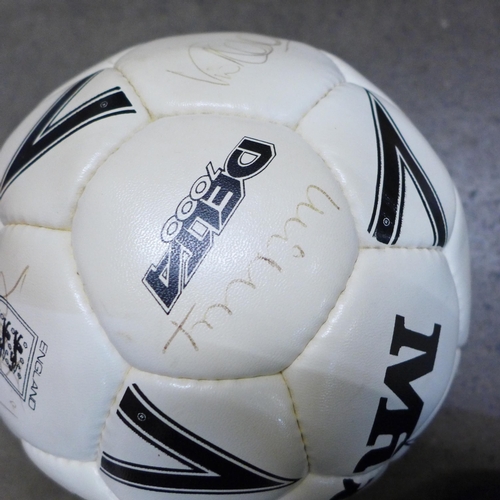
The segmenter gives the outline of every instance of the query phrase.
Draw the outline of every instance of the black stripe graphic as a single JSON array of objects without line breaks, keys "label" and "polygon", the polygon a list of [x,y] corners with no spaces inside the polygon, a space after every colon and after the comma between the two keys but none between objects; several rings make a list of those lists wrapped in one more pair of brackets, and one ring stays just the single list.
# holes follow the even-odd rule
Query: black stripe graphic
[{"label": "black stripe graphic", "polygon": [[433,234],[433,246],[444,246],[447,239],[447,223],[443,208],[436,192],[422,167],[413,154],[388,112],[381,103],[374,95],[367,91],[371,106],[377,138],[378,160],[378,172],[374,206],[368,230],[378,241],[392,246],[398,241],[403,221],[405,197],[405,173],[409,175],[416,188],[429,220]]},{"label": "black stripe graphic", "polygon": [[5,191],[18,176],[49,151],[68,137],[83,128],[101,119],[120,114],[136,113],[127,97],[119,87],[115,87],[100,94],[87,101],[66,115],[58,118],[59,114],[67,105],[98,73],[94,73],[76,83],[65,92],[44,115],[30,132],[14,156],[5,172],[0,185],[0,199]]},{"label": "black stripe graphic", "polygon": [[188,430],[160,411],[142,392],[135,383],[132,387],[128,387],[120,403],[117,413],[120,419],[137,435],[162,452],[178,461],[186,468],[166,468],[137,464],[124,461],[103,452],[101,460],[101,470],[112,479],[132,487],[148,490],[180,493],[217,494],[252,493],[277,489],[293,484],[299,479],[287,479],[266,472],[244,461],[212,444]]}]

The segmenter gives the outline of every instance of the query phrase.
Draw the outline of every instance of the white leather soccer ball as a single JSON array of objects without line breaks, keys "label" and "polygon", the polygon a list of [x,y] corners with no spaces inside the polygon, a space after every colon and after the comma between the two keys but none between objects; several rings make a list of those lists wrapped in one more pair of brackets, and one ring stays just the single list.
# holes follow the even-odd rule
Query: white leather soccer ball
[{"label": "white leather soccer ball", "polygon": [[167,38],[132,48],[90,69],[46,98],[13,133],[1,150],[0,317],[0,414],[35,463],[53,479],[88,500],[133,500],[202,499],[224,494],[225,499],[342,499],[369,483],[423,431],[441,405],[453,378],[468,331],[470,294],[467,234],[461,203],[448,173],[426,141],[390,99],[340,59],[301,43],[248,34],[220,33]]}]

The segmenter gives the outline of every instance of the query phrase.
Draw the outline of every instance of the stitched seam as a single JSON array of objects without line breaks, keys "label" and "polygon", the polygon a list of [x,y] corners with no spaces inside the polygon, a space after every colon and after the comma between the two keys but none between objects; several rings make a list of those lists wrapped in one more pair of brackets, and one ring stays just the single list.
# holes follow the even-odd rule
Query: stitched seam
[{"label": "stitched seam", "polygon": [[[465,344],[459,342],[464,325],[463,324],[463,308],[467,301],[466,299],[460,291],[461,289],[459,286],[460,278],[455,271],[453,266],[450,263],[448,255],[443,252],[444,259],[446,263],[454,284],[455,292],[458,308],[458,327],[457,344],[458,348],[462,348]],[[455,229],[458,223],[458,212],[459,208],[458,205],[460,201],[458,192],[455,187],[455,216],[453,224],[453,227],[449,233],[447,244],[448,242],[448,245],[455,232]]]},{"label": "stitched seam", "polygon": [[78,205],[85,190],[92,179],[103,164],[113,155],[120,150],[123,145],[132,139],[135,135],[154,121],[154,120],[150,111],[145,105],[141,96],[137,91],[133,84],[130,81],[123,73],[114,66],[109,69],[112,69],[118,73],[126,80],[141,103],[148,115],[149,119],[145,124],[135,129],[118,143],[112,151],[110,151],[94,169],[87,179],[84,185],[81,186],[80,190],[77,194],[72,214],[70,214],[70,227],[73,226],[74,217],[78,209]]},{"label": "stitched seam", "polygon": [[[349,198],[346,193],[346,188],[340,178],[336,168],[335,169],[336,163],[327,161],[321,153],[315,146],[316,145],[310,143],[304,135],[298,130],[301,123],[308,115],[313,108],[310,109],[303,117],[295,130],[305,142],[318,156],[323,162],[330,172],[340,189],[343,196],[346,201],[349,211],[352,216],[357,234],[361,234],[361,221],[358,220],[352,208]],[[334,86],[321,100],[327,97],[333,90],[337,89],[343,85],[351,85],[345,81]],[[317,102],[316,105],[318,105],[320,101]]]},{"label": "stitched seam", "polygon": [[[337,82],[327,90],[299,119],[294,127],[291,127],[293,131],[297,131],[301,124],[304,119],[308,116],[310,112],[318,106],[320,102],[327,98],[332,91],[346,83],[344,79],[343,81]],[[309,143],[301,136],[309,146]]]},{"label": "stitched seam", "polygon": [[115,66],[112,68],[121,75],[127,82],[129,84],[140,101],[142,105],[147,112],[150,119],[150,123],[156,120],[157,119],[152,113],[146,105],[145,100],[144,102],[143,98],[129,78],[120,70]]},{"label": "stitched seam", "polygon": [[300,434],[303,447],[307,463],[307,476],[310,472],[311,468],[310,458],[307,450],[306,439],[305,441],[304,431],[300,423],[300,420],[298,414],[296,403],[295,403],[291,389],[287,381],[283,371],[280,373],[288,391],[292,407],[292,410],[295,417],[298,429]]},{"label": "stitched seam", "polygon": [[114,396],[111,400],[105,417],[101,426],[101,429],[99,434],[99,438],[97,442],[96,453],[96,458],[99,454],[99,451],[102,451],[102,447],[103,435],[109,421],[112,410],[117,400],[119,395],[126,384],[127,379],[129,374],[132,369],[133,368],[129,365],[123,376],[122,382],[118,386],[118,387]]},{"label": "stitched seam", "polygon": [[362,250],[381,250],[385,251],[404,250],[415,250],[424,251],[426,250],[438,252],[442,252],[443,249],[440,247],[416,246],[394,246],[360,246],[359,249]]},{"label": "stitched seam", "polygon": [[[353,276],[357,272],[356,265],[361,252],[358,253],[351,272],[347,280],[343,289],[339,295],[334,305],[328,314],[326,320],[321,325],[313,336],[309,340],[298,355],[289,364],[283,371],[291,367],[306,351],[308,347],[318,336],[326,324],[330,323],[330,318],[336,314],[337,307],[341,301],[342,296],[344,295]],[[393,251],[397,249],[404,250],[416,250],[421,251],[426,250],[438,252],[441,252],[441,248],[437,248],[399,247],[391,247],[387,248],[379,247],[366,247],[368,248],[359,247],[359,250],[374,250]]]},{"label": "stitched seam", "polygon": [[38,229],[45,229],[53,231],[70,232],[71,232],[71,229],[52,227],[44,226],[36,224],[20,222],[12,222],[10,223],[5,223],[3,224],[4,228],[11,227],[21,226],[30,227]]},{"label": "stitched seam", "polygon": [[121,389],[125,383],[127,376],[131,369],[130,365],[123,357],[114,344],[113,344],[100,320],[99,316],[94,310],[90,301],[89,296],[86,292],[82,277],[78,271],[78,264],[75,258],[72,238],[70,237],[69,245],[71,252],[71,257],[74,267],[74,277],[79,281],[81,288],[81,293],[78,294],[79,301],[85,301],[88,309],[99,328],[102,337],[105,344],[105,348],[107,352],[113,352],[123,363],[129,365],[126,370],[115,394],[111,399],[111,404],[108,404],[105,418],[103,419],[96,443],[95,452],[96,459],[102,442],[102,436],[112,408]]},{"label": "stitched seam", "polygon": [[317,330],[314,334],[304,346],[300,352],[289,364],[285,370],[289,368],[301,357],[308,347],[320,333],[325,325],[330,322],[331,315],[334,315],[342,296],[344,295],[348,287],[349,282],[351,281],[352,277],[355,272],[356,268],[356,264],[358,260],[359,256],[359,251],[350,274],[345,284],[343,289],[338,296],[332,308],[329,312],[324,322],[319,326]]}]

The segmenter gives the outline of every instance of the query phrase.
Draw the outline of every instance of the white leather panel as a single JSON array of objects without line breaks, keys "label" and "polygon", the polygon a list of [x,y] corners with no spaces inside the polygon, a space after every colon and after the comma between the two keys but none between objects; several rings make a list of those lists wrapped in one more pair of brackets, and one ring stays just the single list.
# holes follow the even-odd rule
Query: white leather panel
[{"label": "white leather panel", "polygon": [[[448,234],[453,227],[455,215],[455,195],[452,182],[447,171],[431,147],[403,113],[392,103],[381,98],[377,101],[371,100],[366,90],[353,84],[344,84],[337,87],[304,117],[297,130],[331,167],[342,186],[356,220],[361,246],[367,247],[387,245],[374,237],[369,229],[377,200],[383,201],[390,197],[393,201],[402,200],[398,213],[401,218],[399,239],[389,244],[400,247],[429,247],[435,244],[432,224],[426,208],[425,193],[428,198],[435,195],[445,216]],[[411,154],[403,154],[407,159],[413,155],[424,172],[421,177],[430,182],[431,187],[423,186],[425,181],[419,178],[414,183],[413,178],[421,172],[414,162],[411,167],[404,166],[405,160],[399,156],[399,168],[387,158],[384,163],[384,152],[390,156],[409,150]],[[383,116],[389,116],[388,122],[393,124],[385,127],[383,136],[378,132],[374,120],[374,110],[376,105]],[[399,174],[400,182],[393,182],[392,189],[397,192],[383,192],[382,187],[384,178],[396,179]],[[396,142],[395,138],[398,134],[401,139]],[[380,170],[380,160],[385,167]],[[379,141],[386,141],[382,147]],[[398,188],[402,194],[398,197]]]},{"label": "white leather panel", "polygon": [[246,116],[284,124],[293,127],[310,108],[334,86],[343,81],[343,77],[335,65],[320,51],[305,44],[259,35],[239,33],[208,33],[167,38],[144,44],[133,50],[117,61],[116,66],[131,82],[154,117],[179,114],[210,113]]},{"label": "white leather panel", "polygon": [[[150,125],[137,134],[103,165],[91,181],[80,201],[74,224],[73,241],[78,268],[91,303],[112,342],[130,364],[145,371],[188,378],[235,378],[277,373],[292,363],[326,319],[343,289],[356,259],[358,244],[349,208],[339,186],[324,163],[299,136],[285,127],[242,118],[199,115],[163,118]],[[214,180],[204,202],[191,202],[188,197],[210,177],[206,172],[223,168],[227,158],[245,136],[273,145],[275,155],[262,171],[242,181],[243,186],[231,190]],[[232,213],[223,229],[214,230],[204,211],[212,198],[217,207],[225,206],[221,218],[231,206]],[[196,222],[186,221],[181,232],[169,242],[166,223],[195,205]],[[160,293],[152,293],[155,286],[168,294],[180,288],[180,292],[168,308]],[[187,278],[191,262],[198,266]],[[219,173],[226,182],[236,182]]]},{"label": "white leather panel", "polygon": [[457,191],[456,193],[457,207],[455,222],[450,239],[443,252],[447,260],[456,285],[459,303],[460,334],[459,341],[460,347],[466,344],[469,333],[469,329],[471,312],[471,270],[469,246],[467,226],[464,211]]},{"label": "white leather panel", "polygon": [[127,367],[107,338],[92,312],[84,295],[71,252],[70,236],[68,232],[25,226],[6,226],[0,234],[0,285],[3,289],[0,304],[3,343],[0,379],[0,414],[15,434],[46,452],[72,459],[90,460],[95,457],[100,434],[112,400],[121,382]]},{"label": "white leather panel", "polygon": [[[387,398],[387,409],[408,409],[405,418],[409,421],[418,417],[415,433],[440,404],[454,370],[458,333],[458,304],[453,280],[444,257],[439,250],[405,249],[367,249],[361,251],[351,278],[328,321],[295,362],[284,374],[289,385],[306,445],[312,472],[324,475],[349,475],[355,471],[362,457],[371,450],[390,446],[391,416],[385,418],[386,434],[379,436],[373,445],[367,445],[381,398]],[[386,371],[390,365],[401,365],[392,376],[393,383],[400,384],[397,396],[386,384]],[[403,339],[401,327],[396,335],[396,315],[405,328],[418,333],[412,340]],[[432,335],[438,338],[437,349],[419,342]],[[400,364],[424,354],[427,348],[428,354],[410,367]],[[398,338],[404,340],[400,348],[391,352],[391,344],[397,345]],[[423,409],[418,409],[418,399],[423,400]],[[406,398],[407,407],[399,396]],[[435,351],[435,363],[430,362]]]},{"label": "white leather panel", "polygon": [[[206,498],[206,494],[217,495],[219,491],[228,499],[235,500],[243,496],[250,499],[271,499],[280,498],[307,474],[307,459],[287,387],[281,375],[226,381],[205,381],[174,379],[131,370],[113,406],[103,434],[100,458],[101,474],[109,488],[122,500],[135,500],[139,494],[142,500],[169,498],[177,498],[180,492],[183,498],[198,499]],[[151,487],[141,489],[141,480]]]},{"label": "white leather panel", "polygon": [[49,96],[24,120],[8,139],[0,153],[0,175],[3,179],[0,189],[0,216],[4,223],[22,223],[69,230],[77,201],[86,184],[103,161],[130,136],[149,121],[149,116],[131,86],[120,73],[112,69],[100,70],[98,66],[94,77],[83,75]]},{"label": "white leather panel", "polygon": [[69,491],[87,500],[118,500],[118,498],[111,492],[102,479],[99,474],[99,469],[96,461],[86,462],[67,459],[48,454],[23,441],[23,448],[29,457],[44,473]]}]

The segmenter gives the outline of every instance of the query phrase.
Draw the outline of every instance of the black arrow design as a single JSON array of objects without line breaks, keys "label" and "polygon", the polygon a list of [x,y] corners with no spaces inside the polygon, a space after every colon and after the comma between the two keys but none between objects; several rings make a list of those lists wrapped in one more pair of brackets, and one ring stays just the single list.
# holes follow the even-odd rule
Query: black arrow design
[{"label": "black arrow design", "polygon": [[0,185],[0,199],[6,190],[18,176],[49,151],[72,134],[98,120],[119,114],[136,113],[124,92],[117,86],[95,96],[64,116],[59,116],[61,112],[68,104],[98,73],[94,73],[78,82],[69,88],[49,109],[30,132],[14,156],[5,172]]},{"label": "black arrow design", "polygon": [[283,478],[264,471],[248,463],[225,451],[190,431],[163,413],[144,395],[137,385],[133,385],[127,388],[117,411],[119,418],[141,438],[167,455],[172,457],[186,468],[164,468],[127,462],[103,452],[101,460],[101,469],[104,474],[117,481],[136,488],[155,491],[197,494],[240,494],[267,491],[288,486],[299,480]]},{"label": "black arrow design", "polygon": [[433,234],[433,246],[444,246],[447,239],[447,224],[445,214],[437,193],[422,167],[410,149],[388,112],[382,104],[374,95],[367,91],[371,106],[376,131],[378,152],[378,173],[374,207],[369,225],[367,230],[379,241],[386,244],[394,245],[398,240],[403,222],[405,195],[405,174],[409,175],[418,193],[430,223]]}]

